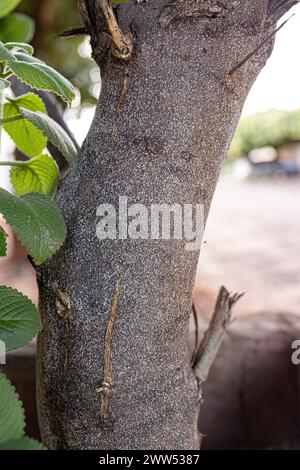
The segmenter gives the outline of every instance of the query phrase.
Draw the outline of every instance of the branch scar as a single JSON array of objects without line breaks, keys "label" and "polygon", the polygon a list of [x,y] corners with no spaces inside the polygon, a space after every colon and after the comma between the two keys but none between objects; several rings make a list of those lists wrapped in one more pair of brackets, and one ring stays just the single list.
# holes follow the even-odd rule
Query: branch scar
[{"label": "branch scar", "polygon": [[108,425],[109,423],[109,414],[108,416],[109,400],[111,395],[114,394],[116,386],[113,376],[112,371],[112,340],[113,332],[116,320],[117,310],[119,298],[120,288],[120,279],[117,279],[114,292],[110,314],[107,325],[106,329],[104,345],[103,372],[103,380],[100,388],[97,389],[97,392],[100,393],[100,419],[103,424]]}]

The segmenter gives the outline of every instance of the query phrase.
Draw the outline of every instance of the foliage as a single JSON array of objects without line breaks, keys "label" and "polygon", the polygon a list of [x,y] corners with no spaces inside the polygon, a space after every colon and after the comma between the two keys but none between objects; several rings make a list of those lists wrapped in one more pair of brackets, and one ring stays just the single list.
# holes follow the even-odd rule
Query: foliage
[{"label": "foliage", "polygon": [[56,163],[48,154],[43,154],[24,162],[20,163],[17,167],[12,167],[10,173],[11,182],[17,195],[27,194],[25,192],[33,192],[42,193],[48,196],[53,196],[55,192],[59,176],[58,168]]},{"label": "foliage", "polygon": [[0,403],[0,450],[43,450],[44,448],[41,444],[34,440],[26,437],[24,435],[25,422],[23,406],[13,386],[6,378],[3,374],[0,374],[0,394],[1,398]]},{"label": "foliage", "polygon": [[[10,172],[11,182],[16,196],[0,188],[0,212],[14,231],[17,237],[37,266],[49,259],[63,244],[66,234],[66,228],[62,215],[52,198],[55,193],[59,178],[58,168],[51,155],[44,152],[48,140],[57,147],[74,170],[77,163],[77,151],[73,142],[62,128],[46,114],[46,109],[42,99],[32,92],[16,97],[9,93],[10,83],[8,78],[14,75],[33,89],[50,91],[62,98],[65,102],[70,103],[75,95],[73,86],[58,72],[33,56],[34,48],[25,42],[33,35],[30,29],[31,20],[23,15],[11,13],[20,0],[1,0],[0,12],[0,133],[3,128],[9,135],[18,149],[28,156],[28,161],[0,162],[1,166],[6,165],[11,167]],[[6,286],[0,286],[0,340],[4,342],[7,352],[22,347],[38,334],[42,327],[38,310],[26,296],[16,290]],[[0,449],[19,450],[40,450],[44,447],[36,441],[24,436],[24,409],[14,388],[2,373],[0,375]],[[0,257],[6,256],[6,233],[0,225]]]},{"label": "foliage", "polygon": [[0,41],[6,42],[10,41],[25,42],[29,42],[32,38],[34,34],[34,23],[32,19],[28,16],[21,13],[12,13],[15,7],[19,4],[21,0],[1,0],[0,7]]},{"label": "foliage", "polygon": [[252,149],[268,146],[277,147],[286,142],[293,142],[300,141],[300,110],[290,111],[271,110],[263,113],[258,113],[242,119],[238,127],[229,152],[230,157],[235,157],[241,155],[247,155]]},{"label": "foliage", "polygon": [[26,15],[19,13],[13,13],[5,18],[0,19],[0,40],[3,42],[7,42],[11,40],[18,42],[24,42],[29,41],[33,38],[35,28],[33,20]]},{"label": "foliage", "polygon": [[0,187],[0,210],[7,222],[13,229],[16,235],[36,264],[39,265],[48,260],[61,246],[64,241],[66,234],[66,229],[64,221],[54,201],[42,194],[36,193],[29,193],[19,196],[15,196]]},{"label": "foliage", "polygon": [[53,145],[57,147],[64,156],[69,163],[72,168],[75,169],[77,164],[77,150],[73,142],[63,128],[59,125],[51,118],[45,114],[37,111],[33,112],[25,108],[20,108],[20,112],[23,117],[31,123],[44,134]]},{"label": "foliage", "polygon": [[20,2],[22,0],[2,0],[0,6],[0,18],[6,17],[8,15],[15,9]]},{"label": "foliage", "polygon": [[36,52],[36,56],[52,66],[63,75],[70,79],[80,89],[81,93],[82,102],[95,104],[98,86],[100,80],[99,71],[89,53],[85,54],[86,46],[82,47],[83,43],[88,43],[87,36],[81,35],[68,38],[60,38],[56,36],[71,28],[75,28],[82,25],[82,21],[79,14],[77,4],[77,0],[70,0],[66,1],[58,0],[24,0],[18,8],[21,11],[34,18],[36,22],[36,33],[33,39],[33,43]]},{"label": "foliage", "polygon": [[3,228],[0,225],[0,257],[4,257],[6,256],[7,246],[6,238],[7,236]]},{"label": "foliage", "polygon": [[[8,122],[2,126],[6,132],[7,132],[19,150],[26,155],[33,157],[40,154],[46,146],[47,139],[39,129],[38,129],[26,119],[16,121]],[[20,108],[28,109],[34,112],[39,111],[46,114],[46,109],[42,99],[33,93],[29,93],[20,97],[14,98],[9,98],[4,106],[3,117],[8,118],[20,113]]]},{"label": "foliage", "polygon": [[29,299],[16,290],[5,286],[0,286],[0,296],[1,300],[0,309],[0,322],[1,340],[5,342],[6,350],[9,351],[22,347],[28,343],[32,339],[36,332],[41,330],[41,324],[38,311]]}]

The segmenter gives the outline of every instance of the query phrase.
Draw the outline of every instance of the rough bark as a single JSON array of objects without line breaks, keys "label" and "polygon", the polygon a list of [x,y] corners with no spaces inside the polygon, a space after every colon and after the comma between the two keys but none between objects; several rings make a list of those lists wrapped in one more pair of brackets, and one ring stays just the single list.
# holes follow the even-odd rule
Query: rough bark
[{"label": "rough bark", "polygon": [[[129,204],[176,203],[204,204],[207,216],[220,170],[249,89],[272,49],[272,40],[267,44],[228,80],[229,71],[265,38],[273,24],[268,12],[272,2],[266,0],[208,1],[177,1],[155,0],[139,3],[131,1],[117,8],[117,17],[120,28],[134,42],[134,53],[128,62],[116,58],[98,0],[81,0],[81,12],[91,36],[94,56],[101,68],[103,88],[92,126],[82,150],[79,169],[75,176],[66,178],[57,197],[68,225],[68,238],[63,248],[40,272],[41,306],[44,328],[39,340],[38,367],[38,393],[40,421],[45,444],[52,449],[192,449],[200,446],[197,426],[199,407],[196,381],[191,369],[187,339],[194,278],[199,253],[185,251],[184,241],[99,241],[96,237],[96,208],[101,203],[118,204],[119,195],[129,196]],[[105,332],[115,298],[118,279],[120,283],[115,323],[113,328],[111,370],[115,384],[108,398],[108,421],[100,417],[105,391],[103,387]],[[72,306],[70,311],[56,299],[52,288],[55,281]],[[57,312],[57,308],[67,314],[65,322]]]}]

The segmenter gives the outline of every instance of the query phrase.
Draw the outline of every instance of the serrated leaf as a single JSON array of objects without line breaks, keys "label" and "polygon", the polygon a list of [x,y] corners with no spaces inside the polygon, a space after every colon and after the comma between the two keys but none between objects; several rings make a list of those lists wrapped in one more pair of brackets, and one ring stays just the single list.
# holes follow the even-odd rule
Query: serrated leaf
[{"label": "serrated leaf", "polygon": [[5,45],[0,40],[0,61],[5,62],[12,72],[24,83],[35,89],[52,92],[60,97],[65,101],[69,103],[75,98],[75,90],[72,84],[58,72],[41,61],[26,54],[18,53],[13,53],[5,47]]},{"label": "serrated leaf", "polygon": [[16,60],[14,56],[9,50],[5,48],[4,44],[0,41],[0,62],[3,62],[9,65],[10,64]]},{"label": "serrated leaf", "polygon": [[78,161],[78,153],[76,148],[73,142],[69,136],[62,127],[51,118],[47,115],[39,112],[32,112],[26,109],[20,108],[20,111],[22,115],[42,132],[50,141],[53,145],[59,149],[61,153],[66,159],[69,163],[72,169],[76,168]]},{"label": "serrated leaf", "polygon": [[29,44],[21,42],[5,42],[4,47],[9,50],[13,50],[13,52],[22,51],[31,56],[32,56],[34,52],[34,48]]},{"label": "serrated leaf", "polygon": [[42,443],[34,439],[24,436],[24,437],[6,442],[2,444],[0,444],[0,450],[24,450],[41,451],[46,450]]},{"label": "serrated leaf", "polygon": [[9,13],[15,9],[17,5],[22,1],[20,0],[1,0],[0,7],[0,18],[2,18],[9,14]]},{"label": "serrated leaf", "polygon": [[17,237],[38,266],[50,258],[62,245],[65,239],[66,233],[66,226],[62,216],[56,204],[51,199],[44,195],[36,193],[32,193],[19,196],[14,196],[0,187],[0,211],[8,224],[12,227]]},{"label": "serrated leaf", "polygon": [[32,18],[24,14],[20,13],[13,13],[8,16],[4,18],[0,19],[0,40],[3,42],[30,42],[34,36],[35,28],[35,24]]},{"label": "serrated leaf", "polygon": [[75,98],[75,90],[71,83],[57,71],[40,61],[32,62],[18,60],[17,56],[15,56],[15,61],[8,63],[11,70],[21,81],[35,89],[49,91],[54,93],[59,96],[65,101],[69,103]]},{"label": "serrated leaf", "polygon": [[20,61],[32,64],[33,63],[39,63],[43,64],[45,63],[41,60],[37,58],[24,53],[19,51],[14,51],[13,54],[14,58]]},{"label": "serrated leaf", "polygon": [[14,439],[18,439],[22,437],[24,433],[25,422],[24,421],[24,410],[21,402],[16,392],[14,387],[6,378],[3,374],[0,374],[0,444]]},{"label": "serrated leaf", "polygon": [[7,235],[3,228],[0,225],[0,257],[2,257],[6,256],[7,246]]},{"label": "serrated leaf", "polygon": [[[3,127],[4,129],[15,143],[19,150],[30,157],[38,156],[43,151],[46,146],[47,140],[43,133],[39,130],[29,121],[25,119],[20,120],[4,124]],[[29,93],[10,100],[4,106],[4,118],[12,117],[20,113],[20,108],[25,108],[32,111],[40,111],[45,114],[46,108],[41,98],[33,93]]]},{"label": "serrated leaf", "polygon": [[42,327],[38,311],[31,301],[25,296],[23,294],[12,288],[4,286],[0,286],[0,339],[6,344],[6,351],[9,351],[20,348],[27,344],[32,338],[38,334]]},{"label": "serrated leaf", "polygon": [[50,196],[54,195],[58,183],[59,175],[58,168],[53,158],[46,154],[44,154],[22,163],[22,166],[16,167],[12,167],[10,171],[10,179],[16,194],[18,195],[35,192],[41,193]]}]

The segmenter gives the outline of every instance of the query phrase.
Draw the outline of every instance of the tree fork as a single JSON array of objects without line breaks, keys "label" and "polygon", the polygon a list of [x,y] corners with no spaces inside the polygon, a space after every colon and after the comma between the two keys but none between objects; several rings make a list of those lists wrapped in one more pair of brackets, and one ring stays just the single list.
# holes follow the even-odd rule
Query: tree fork
[{"label": "tree fork", "polygon": [[[38,407],[43,438],[49,449],[197,449],[199,445],[198,421],[199,399],[197,383],[188,354],[188,326],[192,300],[192,291],[199,252],[186,250],[184,240],[98,240],[96,236],[96,210],[100,203],[118,204],[119,196],[127,196],[131,203],[140,203],[148,207],[156,203],[203,204],[207,216],[217,180],[249,89],[270,54],[273,41],[269,41],[238,69],[232,81],[226,80],[230,71],[264,41],[274,21],[296,2],[259,0],[217,1],[175,0],[153,0],[142,3],[130,1],[113,9],[121,34],[132,38],[134,50],[129,60],[131,73],[114,137],[112,133],[120,100],[120,90],[124,90],[124,72],[128,63],[117,56],[99,0],[81,0],[78,5],[91,41],[94,57],[101,69],[102,89],[94,120],[81,152],[79,170],[63,181],[57,197],[68,226],[68,237],[61,251],[39,271],[41,310],[44,327],[38,341]],[[118,298],[118,308],[111,344],[111,370],[118,387],[109,397],[109,427],[99,417],[99,392],[104,380],[103,372],[106,328],[110,317],[116,282],[120,277],[121,282]],[[69,297],[72,308],[67,332],[55,310],[55,297],[52,286],[56,282]],[[68,364],[64,368],[64,353],[68,350]]]}]

